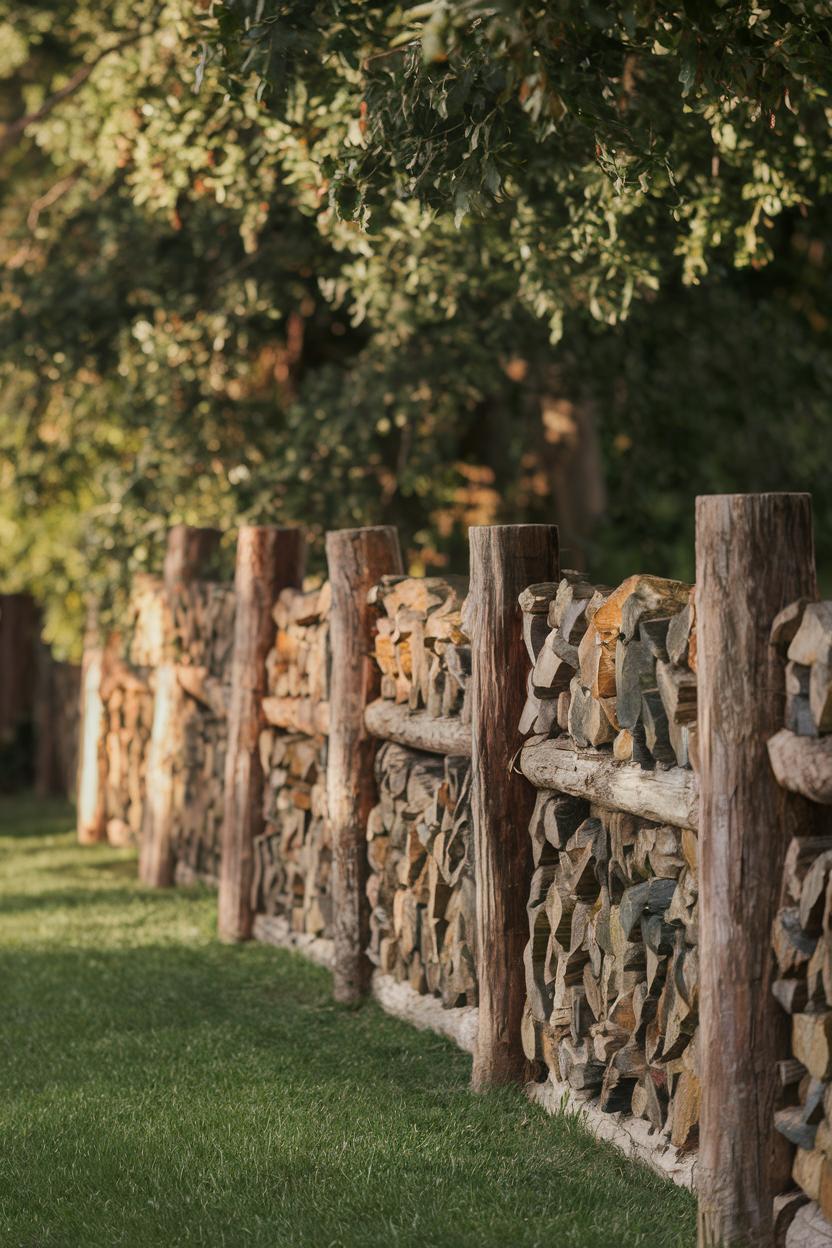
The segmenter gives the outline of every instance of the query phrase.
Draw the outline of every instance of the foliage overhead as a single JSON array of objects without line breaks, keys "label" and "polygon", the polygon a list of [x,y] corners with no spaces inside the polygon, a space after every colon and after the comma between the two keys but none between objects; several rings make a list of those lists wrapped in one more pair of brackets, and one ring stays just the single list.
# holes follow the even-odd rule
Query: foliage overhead
[{"label": "foliage overhead", "polygon": [[351,0],[232,0],[195,8],[179,0],[0,3],[0,586],[31,586],[50,603],[50,634],[67,650],[77,643],[86,595],[104,596],[157,563],[169,522],[214,523],[229,531],[241,520],[292,520],[322,527],[384,520],[402,525],[414,568],[463,560],[467,523],[558,517],[571,544],[603,569],[685,571],[690,551],[690,500],[695,489],[817,487],[821,544],[832,528],[816,446],[832,427],[828,265],[830,4],[517,3],[451,2],[404,7]]}]

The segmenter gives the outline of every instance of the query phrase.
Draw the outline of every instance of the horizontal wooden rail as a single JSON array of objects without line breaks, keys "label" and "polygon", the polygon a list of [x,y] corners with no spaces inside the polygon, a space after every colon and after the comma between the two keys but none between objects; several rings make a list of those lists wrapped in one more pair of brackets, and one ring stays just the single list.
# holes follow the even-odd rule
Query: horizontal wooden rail
[{"label": "horizontal wooden rail", "polygon": [[263,699],[263,711],[266,721],[272,726],[312,736],[329,734],[329,703],[309,698],[268,696]]},{"label": "horizontal wooden rail", "polygon": [[457,719],[433,717],[422,711],[412,712],[405,706],[383,699],[378,699],[368,705],[365,711],[365,724],[368,731],[374,736],[416,749],[441,754],[471,756],[471,727]]},{"label": "horizontal wooden rail", "polygon": [[784,788],[801,795],[817,803],[832,804],[832,735],[820,738],[801,736],[784,729],[776,733],[767,743],[770,762],[778,783]]},{"label": "horizontal wooden rail", "polygon": [[660,823],[696,829],[698,824],[698,783],[694,772],[677,767],[664,770],[647,771],[633,763],[615,762],[610,754],[594,750],[575,750],[555,740],[547,739],[528,743],[520,754],[520,767],[524,775],[538,788],[551,789],[577,796]]}]

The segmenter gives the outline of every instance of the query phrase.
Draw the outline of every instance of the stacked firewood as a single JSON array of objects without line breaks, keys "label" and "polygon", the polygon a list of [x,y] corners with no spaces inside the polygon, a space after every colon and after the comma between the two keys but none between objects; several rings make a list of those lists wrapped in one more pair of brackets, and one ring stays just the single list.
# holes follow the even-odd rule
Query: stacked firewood
[{"label": "stacked firewood", "polygon": [[255,840],[255,872],[253,905],[256,912],[285,917],[292,931],[315,936],[331,936],[332,907],[330,882],[332,854],[326,810],[326,739],[268,729],[260,735],[261,763],[265,778],[264,805],[265,832]]},{"label": "stacked firewood", "polygon": [[619,761],[634,761],[646,768],[696,764],[696,640],[693,589],[683,583],[645,575],[631,576],[614,590],[588,582],[580,573],[566,572],[560,582],[532,586],[520,596],[525,641],[531,664],[520,732],[548,735],[568,734],[578,747],[608,748]]},{"label": "stacked firewood", "polygon": [[255,842],[254,910],[286,919],[292,931],[318,937],[332,936],[331,869],[332,854],[326,810],[326,767],[329,685],[329,631],[330,589],[327,581],[321,588],[306,592],[288,588],[281,593],[272,612],[277,628],[275,643],[266,660],[267,694],[262,705],[269,727],[260,734],[259,748],[264,777],[264,832]]},{"label": "stacked firewood", "polygon": [[[778,1129],[796,1148],[792,1174],[797,1187],[818,1204],[825,1218],[832,1223],[832,809],[820,805],[814,808],[815,826],[791,840],[786,856],[781,905],[773,928],[772,941],[778,974],[773,986],[774,996],[790,1016],[792,1057],[780,1063],[781,1103],[774,1117]],[[799,737],[819,737],[832,731],[832,603],[799,601],[786,608],[773,623],[772,640],[786,659],[785,728]],[[818,767],[832,768],[832,755],[818,755]]]},{"label": "stacked firewood", "polygon": [[528,907],[530,937],[525,956],[527,1001],[523,1032],[527,1057],[544,1062],[554,1077],[577,1091],[598,1099],[599,1108],[642,1117],[676,1147],[687,1150],[696,1145],[700,1090],[697,1072],[697,840],[692,830],[658,825],[632,815],[597,807],[580,798],[540,791],[530,827],[535,868]]},{"label": "stacked firewood", "polygon": [[771,639],[786,657],[786,704],[785,727],[796,735],[813,737],[832,732],[832,602],[808,602],[802,599],[784,609],[774,622]]},{"label": "stacked firewood", "polygon": [[414,991],[438,995],[446,1007],[477,1004],[475,950],[475,886],[473,870],[473,832],[469,802],[470,760],[462,757],[444,757],[420,752],[387,742],[378,749],[375,766],[379,800],[368,820],[368,855],[371,872],[367,887],[371,910],[371,936],[368,956],[382,971],[410,984]]},{"label": "stacked firewood", "polygon": [[268,695],[264,702],[264,709],[269,723],[313,735],[325,733],[328,729],[329,675],[329,614],[331,599],[329,582],[325,582],[321,588],[306,592],[286,588],[280,595],[272,613],[277,627],[275,644],[266,661]]},{"label": "stacked firewood", "polygon": [[176,729],[178,741],[173,772],[172,835],[178,880],[184,882],[197,877],[214,883],[218,876],[224,800],[224,775],[227,740],[227,710],[229,701],[235,603],[233,586],[211,582],[193,582],[178,589],[172,605],[173,643],[179,684],[185,692]]},{"label": "stacked firewood", "polygon": [[468,587],[465,580],[454,576],[417,578],[386,576],[370,591],[370,602],[380,608],[374,654],[382,674],[381,695],[414,710],[425,709],[431,717],[460,715],[465,723],[470,719],[469,696],[471,653],[469,641],[465,634],[462,611]]},{"label": "stacked firewood", "polygon": [[105,805],[107,838],[111,844],[124,846],[138,841],[141,830],[144,810],[146,765],[153,715],[152,674],[134,671],[121,664],[110,666],[106,664],[102,685],[102,699],[104,711],[104,731],[103,746],[106,764]]},{"label": "stacked firewood", "polygon": [[106,648],[102,672],[101,696],[104,714],[102,747],[105,759],[105,808],[107,837],[111,844],[127,845],[137,841],[141,831],[144,809],[146,764],[153,716],[154,672],[163,659],[167,634],[166,613],[161,581],[152,575],[136,576],[119,633],[111,635]]}]

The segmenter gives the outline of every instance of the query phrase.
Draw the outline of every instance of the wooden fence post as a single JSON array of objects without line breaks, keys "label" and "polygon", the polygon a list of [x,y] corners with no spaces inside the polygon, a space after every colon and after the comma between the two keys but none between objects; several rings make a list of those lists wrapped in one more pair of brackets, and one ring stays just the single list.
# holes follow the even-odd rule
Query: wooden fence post
[{"label": "wooden fence post", "polygon": [[811,817],[808,803],[778,787],[768,762],[766,740],[784,724],[784,677],[782,663],[768,639],[772,620],[782,607],[802,595],[816,596],[810,497],[803,494],[759,494],[699,497],[696,506],[696,602],[700,771],[700,1040],[702,1099],[698,1172],[700,1248],[772,1248],[772,1198],[787,1185],[789,1157],[787,1144],[775,1131],[776,1061],[787,1054],[787,1019],[771,995],[772,968],[771,929],[779,899],[786,846],[804,817],[804,835]]},{"label": "wooden fence post", "polygon": [[479,1025],[472,1080],[474,1090],[527,1079],[529,1072],[521,1041],[521,1023],[525,999],[523,955],[528,938],[527,898],[532,871],[531,845],[528,828],[535,796],[532,786],[510,766],[520,744],[518,724],[525,699],[528,661],[523,639],[518,594],[530,584],[559,579],[558,530],[550,525],[473,526],[470,530],[470,632],[472,648],[472,789],[477,905],[477,966],[479,990]]},{"label": "wooden fence post", "polygon": [[263,831],[263,776],[259,750],[259,735],[265,724],[262,703],[266,690],[265,660],[274,640],[276,628],[272,614],[276,598],[283,589],[302,587],[305,558],[305,535],[301,528],[280,528],[269,526],[244,526],[238,536],[235,578],[235,621],[231,671],[231,696],[229,712],[218,907],[219,938],[227,943],[251,939],[253,921],[252,892],[254,865],[254,838]]},{"label": "wooden fence post", "polygon": [[104,656],[96,608],[90,605],[87,615],[81,670],[81,685],[79,697],[79,732],[76,825],[79,844],[92,844],[103,840],[106,834],[105,821],[103,758],[101,739],[103,728],[103,706],[100,693]]},{"label": "wooden fence post", "polygon": [[366,821],[375,799],[373,768],[376,744],[364,725],[364,707],[378,695],[381,677],[371,656],[374,610],[367,603],[368,590],[385,574],[400,574],[403,567],[396,528],[386,526],[332,531],[326,535],[326,551],[332,595],[330,622],[331,661],[330,724],[327,771],[328,812],[333,846],[332,894],[335,956],[334,973],[334,999],[349,1004],[357,1002],[368,990],[372,968],[366,953],[369,936],[369,905],[366,895],[367,868],[366,845]]},{"label": "wooden fence post", "polygon": [[146,770],[145,801],[139,860],[139,879],[150,887],[166,887],[173,883],[172,826],[174,761],[178,745],[178,724],[184,694],[178,683],[172,649],[172,607],[177,590],[200,577],[216,549],[221,535],[216,529],[177,525],[168,532],[163,577],[165,605],[165,653],[155,675],[154,707]]}]

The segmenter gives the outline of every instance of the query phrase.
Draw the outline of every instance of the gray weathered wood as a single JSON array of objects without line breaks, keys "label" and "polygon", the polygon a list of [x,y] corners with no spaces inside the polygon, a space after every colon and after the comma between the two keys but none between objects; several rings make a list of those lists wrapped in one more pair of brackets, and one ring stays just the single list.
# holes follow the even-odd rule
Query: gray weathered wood
[{"label": "gray weathered wood", "polygon": [[379,695],[380,673],[371,655],[373,626],[376,610],[367,603],[368,590],[384,575],[403,572],[396,529],[386,526],[334,531],[326,535],[326,551],[332,595],[330,638],[332,671],[330,693],[330,730],[327,769],[327,792],[333,851],[332,884],[335,952],[334,993],[337,1001],[353,1004],[369,991],[372,967],[366,953],[369,936],[369,908],[365,889],[368,870],[366,852],[366,825],[375,797],[373,765],[377,739],[367,731],[364,718],[366,706]]},{"label": "gray weathered wood", "polygon": [[781,889],[785,852],[792,834],[811,832],[809,805],[778,787],[770,769],[765,742],[784,721],[784,665],[769,641],[771,622],[784,605],[801,595],[816,596],[810,497],[802,494],[763,494],[701,497],[696,506],[696,611],[698,658],[698,717],[700,760],[700,1045],[703,1094],[700,1131],[699,1248],[726,1248],[737,1245],[771,1248],[773,1197],[787,1185],[790,1147],[774,1130],[778,1059],[788,1056],[787,1022],[772,994],[773,964],[769,941]]},{"label": "gray weathered wood", "polygon": [[657,822],[696,829],[698,821],[698,787],[696,775],[690,770],[677,767],[662,770],[648,771],[633,763],[617,762],[610,753],[586,750],[576,751],[561,739],[532,741],[525,745],[520,756],[520,769],[536,787],[566,792],[612,809],[620,810]]},{"label": "gray weathered wood", "polygon": [[768,754],[776,779],[780,785],[817,803],[832,804],[832,736],[813,738],[799,735],[782,728],[768,741]]},{"label": "gray weathered wood", "polygon": [[153,719],[147,759],[145,804],[139,856],[139,879],[150,887],[167,887],[174,883],[174,866],[172,846],[173,800],[173,774],[178,750],[177,729],[185,694],[178,682],[172,649],[172,609],[175,596],[180,588],[199,578],[214,555],[221,536],[219,530],[177,525],[168,532],[163,578],[166,624],[165,656],[156,673]]},{"label": "gray weathered wood", "polygon": [[271,610],[282,589],[302,586],[306,543],[302,529],[247,525],[239,530],[235,575],[235,622],[231,669],[231,680],[218,908],[218,930],[221,941],[231,942],[251,939],[253,922],[252,887],[254,868],[254,838],[263,831],[263,775],[258,743],[260,731],[265,724],[262,702],[266,687],[265,659],[273,644],[276,628]]},{"label": "gray weathered wood", "polygon": [[416,749],[441,754],[471,756],[471,726],[454,717],[431,717],[425,712],[413,712],[406,706],[384,699],[377,699],[366,708],[365,721],[368,731],[377,737]]},{"label": "gray weathered wood", "polygon": [[545,525],[476,526],[470,529],[470,584],[469,613],[472,648],[472,807],[475,827],[477,903],[477,968],[480,1007],[477,1043],[471,1085],[476,1089],[512,1082],[524,1082],[530,1071],[522,1046],[521,1027],[525,1000],[524,949],[528,939],[527,899],[532,872],[532,850],[528,827],[536,795],[523,776],[511,771],[510,763],[520,744],[518,725],[525,701],[527,662],[518,596],[529,584],[559,580],[557,527]]}]

